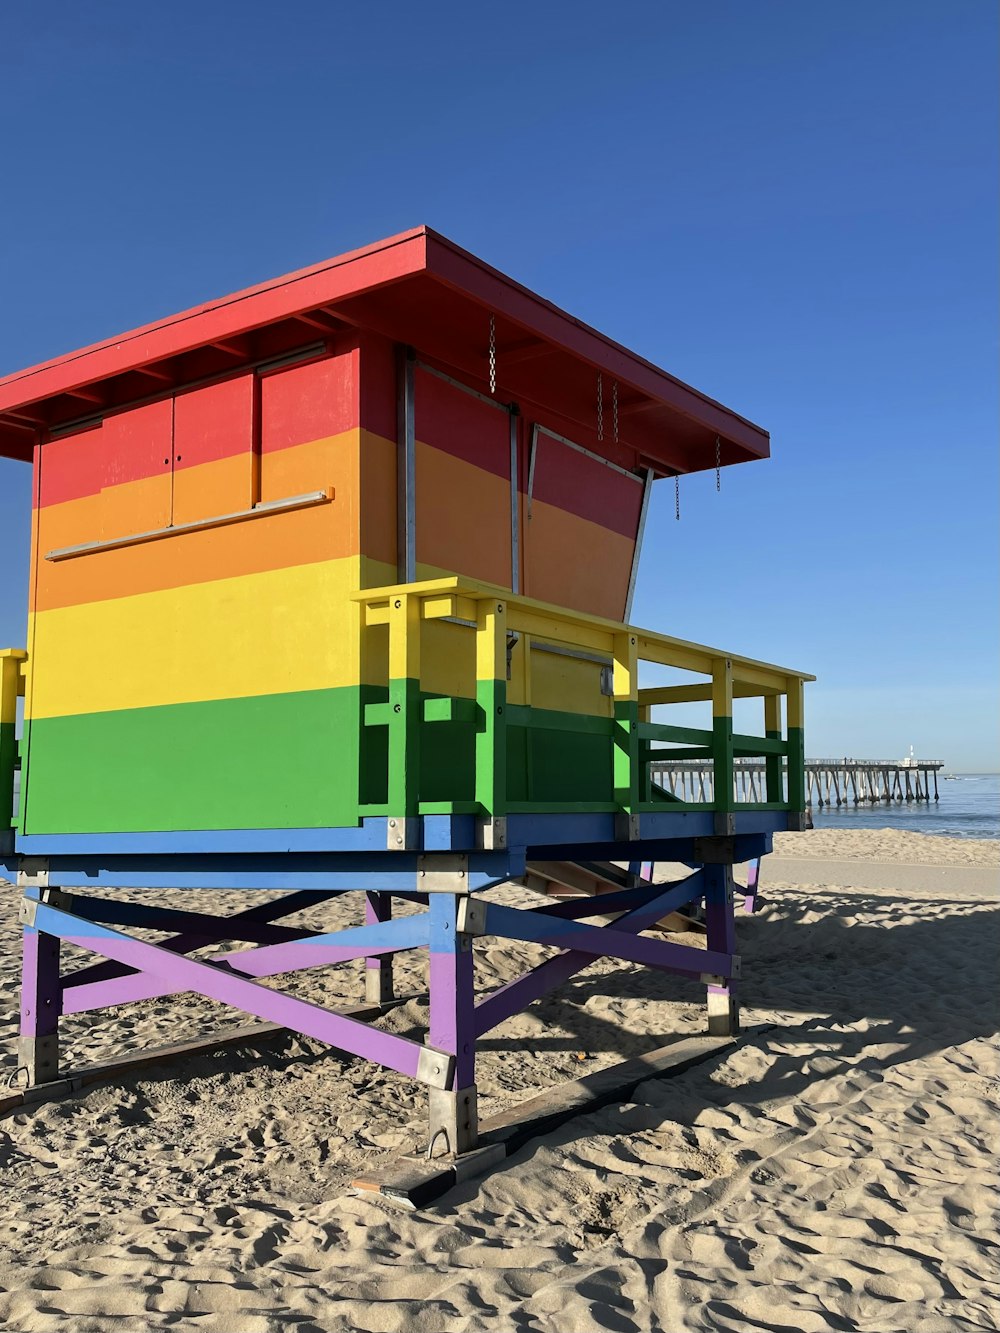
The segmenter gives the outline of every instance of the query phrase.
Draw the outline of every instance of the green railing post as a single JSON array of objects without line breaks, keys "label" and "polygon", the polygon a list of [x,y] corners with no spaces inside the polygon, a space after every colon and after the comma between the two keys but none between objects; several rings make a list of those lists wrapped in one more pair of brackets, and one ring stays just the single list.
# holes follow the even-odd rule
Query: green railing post
[{"label": "green railing post", "polygon": [[420,637],[421,631],[420,598],[400,593],[391,599],[389,609],[389,676],[388,807],[390,815],[401,818],[415,817],[419,813],[420,780]]},{"label": "green railing post", "polygon": [[635,634],[625,633],[615,635],[613,654],[613,687],[615,724],[613,758],[613,781],[615,802],[623,812],[630,814],[637,812],[642,792],[642,772],[639,727],[637,638]]},{"label": "green railing post", "polygon": [[[783,759],[781,755],[766,755],[765,763],[766,799],[768,803],[783,803],[785,799],[783,788]],[[781,719],[781,696],[776,694],[764,695],[764,715],[765,737],[772,740],[782,740]]]},{"label": "green railing post", "polygon": [[735,832],[734,749],[732,712],[733,708],[733,673],[731,659],[718,658],[713,661],[712,690],[713,730],[712,748],[713,762],[713,802],[715,810],[715,832],[719,835],[729,835]]},{"label": "green railing post", "polygon": [[480,601],[477,611],[476,662],[476,697],[479,713],[475,753],[475,797],[483,815],[495,817],[505,816],[507,807],[506,662],[507,617],[505,603],[491,599]]}]

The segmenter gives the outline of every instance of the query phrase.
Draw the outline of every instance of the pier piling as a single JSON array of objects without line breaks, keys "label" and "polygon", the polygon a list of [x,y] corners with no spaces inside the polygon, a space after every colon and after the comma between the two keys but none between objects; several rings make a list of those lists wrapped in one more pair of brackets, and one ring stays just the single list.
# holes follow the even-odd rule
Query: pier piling
[{"label": "pier piling", "polygon": [[[944,765],[942,761],[906,760],[896,761],[843,759],[807,759],[805,766],[807,800],[815,807],[870,804],[939,801],[938,774]],[[712,762],[705,760],[670,760],[668,751],[662,751],[663,758],[655,758],[650,771],[653,782],[668,792],[687,801],[710,802],[714,800]],[[734,799],[742,802],[763,803],[766,795],[766,760],[737,758],[734,763]]]}]

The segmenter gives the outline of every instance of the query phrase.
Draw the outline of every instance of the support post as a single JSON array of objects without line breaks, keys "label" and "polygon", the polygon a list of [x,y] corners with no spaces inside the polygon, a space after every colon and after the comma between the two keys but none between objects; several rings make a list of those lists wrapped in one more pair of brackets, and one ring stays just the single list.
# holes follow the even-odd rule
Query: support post
[{"label": "support post", "polygon": [[[706,941],[708,950],[733,955],[735,951],[734,883],[732,864],[708,864],[704,866]],[[715,1036],[735,1035],[739,1030],[739,1011],[736,980],[729,978],[721,985],[709,985],[707,989],[708,1021],[709,1034]]]},{"label": "support post", "polygon": [[788,676],[786,684],[787,692],[788,770],[788,806],[791,811],[799,812],[804,811],[806,804],[805,779],[804,714],[804,692],[802,679]]},{"label": "support post", "polygon": [[412,595],[402,594],[391,599],[389,613],[389,766],[388,803],[390,814],[405,821],[417,816],[419,808],[420,729],[421,713],[420,686],[421,665],[420,660],[420,599]]},{"label": "support post", "polygon": [[476,737],[475,764],[475,796],[482,815],[495,818],[506,816],[507,779],[506,774],[506,659],[507,619],[505,602],[483,600],[478,606],[476,645],[477,702],[480,712],[479,728]]},{"label": "support post", "polygon": [[430,897],[429,989],[430,1021],[428,1040],[430,1045],[454,1056],[455,1070],[453,1085],[448,1089],[430,1089],[428,1156],[437,1156],[442,1146],[451,1157],[468,1152],[477,1147],[478,1133],[477,1090],[475,1083],[475,1011],[474,966],[471,936],[458,930],[458,908],[467,885],[457,882],[455,893],[437,892]]},{"label": "support post", "polygon": [[638,657],[637,640],[634,634],[624,633],[615,635],[613,654],[613,684],[615,727],[614,733],[613,774],[614,798],[622,812],[631,815],[637,811],[642,791],[640,764],[641,749],[638,731]]},{"label": "support post", "polygon": [[[365,999],[367,1004],[381,1007],[391,1003],[394,998],[392,954],[365,958]],[[365,924],[369,925],[390,921],[392,914],[391,894],[378,892],[365,892]]]},{"label": "support post", "polygon": [[[18,1049],[18,1064],[26,1070],[28,1085],[34,1086],[56,1080],[59,1075],[59,1049],[58,1022],[61,1006],[60,961],[60,939],[36,928],[33,923],[37,899],[27,897],[23,900],[22,917],[22,974],[20,1004],[20,1031]],[[54,906],[65,905],[66,897],[56,889],[41,890],[45,901]]]},{"label": "support post", "polygon": [[733,730],[733,675],[731,659],[720,659],[713,661],[712,696],[713,722],[713,802],[715,809],[715,834],[721,836],[731,835],[735,832],[734,753]]}]

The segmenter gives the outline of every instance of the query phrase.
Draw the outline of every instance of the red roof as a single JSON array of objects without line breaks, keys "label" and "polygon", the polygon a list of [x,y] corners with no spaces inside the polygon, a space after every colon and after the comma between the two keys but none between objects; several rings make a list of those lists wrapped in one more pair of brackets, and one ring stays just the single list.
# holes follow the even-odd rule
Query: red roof
[{"label": "red roof", "polygon": [[[219,375],[349,329],[368,329],[415,348],[418,355],[486,391],[489,315],[495,318],[497,399],[544,407],[570,424],[579,443],[613,454],[611,388],[617,383],[620,441],[633,460],[663,473],[695,471],[716,466],[716,438],[723,465],[768,456],[768,433],[616,343],[504,275],[434,231],[423,226],[0,379],[0,456],[29,459],[38,432],[171,391],[177,385]],[[597,429],[597,372],[603,380],[604,430]]]}]

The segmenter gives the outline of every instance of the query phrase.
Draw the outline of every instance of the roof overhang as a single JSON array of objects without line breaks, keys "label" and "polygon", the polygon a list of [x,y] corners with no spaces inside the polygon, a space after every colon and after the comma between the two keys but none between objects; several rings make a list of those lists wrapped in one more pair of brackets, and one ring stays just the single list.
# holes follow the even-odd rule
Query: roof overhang
[{"label": "roof overhang", "polygon": [[[422,227],[184,312],[0,379],[0,456],[29,459],[39,433],[239,368],[351,330],[370,330],[416,349],[418,355],[487,391],[489,316],[495,318],[497,398],[555,412],[581,443],[616,458],[621,451],[659,474],[694,471],[724,465],[765,457],[770,453],[767,432],[561,310],[430,229]],[[617,384],[620,450],[612,444],[611,395]],[[597,427],[597,373],[604,378],[604,430]]]}]

